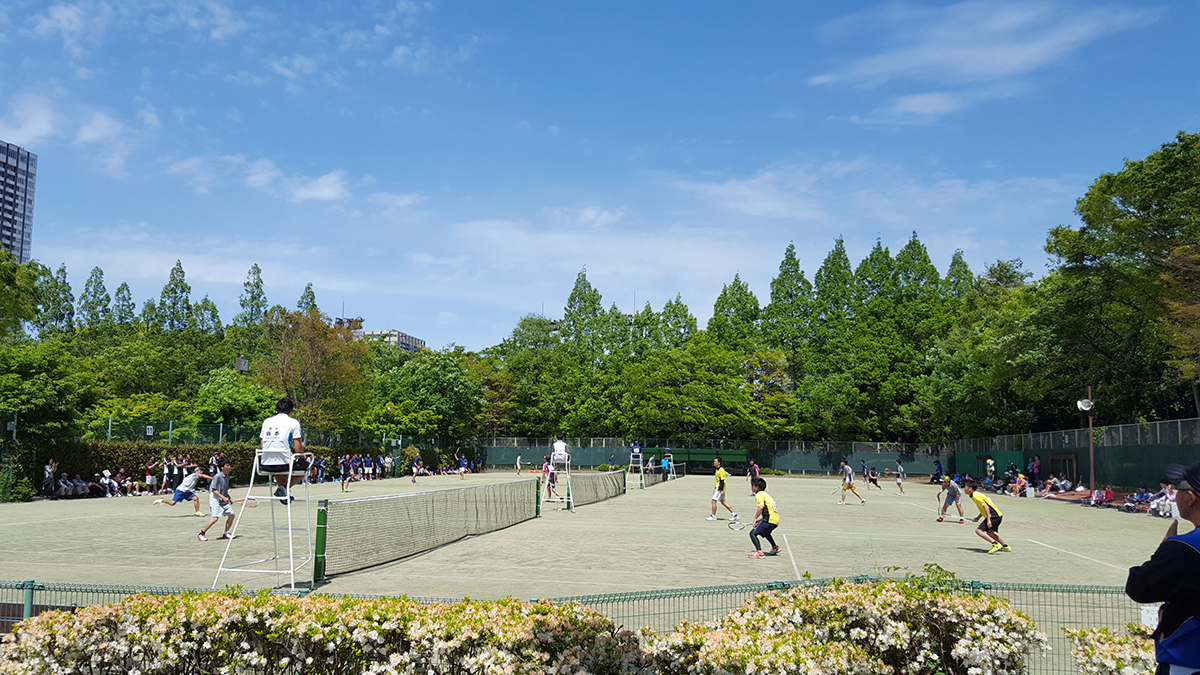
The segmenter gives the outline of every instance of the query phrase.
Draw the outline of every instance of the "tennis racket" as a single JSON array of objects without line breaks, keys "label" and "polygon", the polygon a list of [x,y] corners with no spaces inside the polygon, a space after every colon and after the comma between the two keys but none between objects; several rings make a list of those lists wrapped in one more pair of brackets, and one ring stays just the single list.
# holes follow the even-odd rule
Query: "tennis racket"
[{"label": "tennis racket", "polygon": [[740,531],[749,526],[749,523],[738,521],[730,521],[728,524],[729,529],[736,531]]},{"label": "tennis racket", "polygon": [[248,498],[244,499],[234,500],[234,503],[239,503],[244,504],[245,507],[250,508],[254,508],[259,505],[258,500],[254,498]]}]

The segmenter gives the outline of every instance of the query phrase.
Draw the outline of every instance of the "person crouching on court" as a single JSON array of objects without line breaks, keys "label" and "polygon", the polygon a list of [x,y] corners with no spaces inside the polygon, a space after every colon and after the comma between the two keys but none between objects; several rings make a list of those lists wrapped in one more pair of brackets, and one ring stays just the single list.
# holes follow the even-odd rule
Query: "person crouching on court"
[{"label": "person crouching on court", "polygon": [[975,533],[992,545],[988,553],[995,553],[999,551],[1011,551],[1010,547],[1003,540],[998,533],[1002,518],[1002,514],[986,494],[978,489],[978,483],[974,480],[968,481],[964,489],[966,493],[972,500],[980,511],[980,515],[973,518],[973,523],[982,520]]},{"label": "person crouching on court", "polygon": [[[774,501],[766,491],[766,480],[761,478],[754,478],[751,482],[752,495],[754,495],[757,507],[754,520],[754,526],[749,535],[756,550],[749,554],[749,558],[762,558],[768,555],[777,555],[780,550],[771,534],[778,526],[780,522],[779,514]],[[771,546],[771,550],[765,553],[761,549],[759,540],[760,536],[766,539]]]},{"label": "person crouching on court", "polygon": [[1127,597],[1138,603],[1164,603],[1160,609],[1158,626],[1154,633],[1158,675],[1190,675],[1200,669],[1200,573],[1200,499],[1200,462],[1189,466],[1171,465],[1167,466],[1167,477],[1176,489],[1176,503],[1181,517],[1193,524],[1193,530],[1179,536],[1177,519],[1170,525],[1166,536],[1149,561],[1130,569],[1126,586]]}]

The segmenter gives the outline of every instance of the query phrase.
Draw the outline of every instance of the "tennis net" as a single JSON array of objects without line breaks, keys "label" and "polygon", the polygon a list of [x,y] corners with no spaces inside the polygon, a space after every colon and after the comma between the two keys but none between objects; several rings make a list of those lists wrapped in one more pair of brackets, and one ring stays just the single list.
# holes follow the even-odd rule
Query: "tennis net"
[{"label": "tennis net", "polygon": [[624,471],[613,471],[602,473],[571,473],[571,494],[575,507],[601,501],[624,494],[626,490],[626,475]]},{"label": "tennis net", "polygon": [[662,473],[649,472],[644,474],[644,487],[650,487],[666,481],[668,476]]},{"label": "tennis net", "polygon": [[314,580],[319,581],[328,576],[364,569],[426,551],[471,536],[496,531],[536,517],[539,498],[536,479],[444,490],[344,500],[324,500],[319,503],[314,572]]}]

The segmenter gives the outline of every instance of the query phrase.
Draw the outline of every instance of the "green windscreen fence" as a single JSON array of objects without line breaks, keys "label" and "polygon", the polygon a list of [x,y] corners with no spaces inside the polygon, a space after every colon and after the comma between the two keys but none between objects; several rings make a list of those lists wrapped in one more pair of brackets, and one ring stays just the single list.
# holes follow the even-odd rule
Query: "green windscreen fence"
[{"label": "green windscreen fence", "polygon": [[467,537],[499,530],[536,517],[538,502],[538,480],[532,479],[511,482],[454,489],[345,500],[324,500],[319,503],[314,575],[316,580],[332,575],[360,570],[426,551]]}]

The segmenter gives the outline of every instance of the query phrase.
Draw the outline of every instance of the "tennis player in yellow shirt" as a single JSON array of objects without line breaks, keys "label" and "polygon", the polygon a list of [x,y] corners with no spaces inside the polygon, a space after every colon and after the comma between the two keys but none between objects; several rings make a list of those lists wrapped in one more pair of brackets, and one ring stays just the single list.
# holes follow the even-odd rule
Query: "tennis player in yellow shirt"
[{"label": "tennis player in yellow shirt", "polygon": [[731,512],[730,520],[738,520],[738,515],[726,501],[725,497],[726,483],[728,478],[728,474],[723,467],[723,459],[719,456],[713,459],[713,465],[715,469],[715,488],[712,499],[711,514],[706,520],[714,521],[717,520],[716,514],[718,502]]},{"label": "tennis player in yellow shirt", "polygon": [[[750,538],[756,550],[749,554],[749,558],[761,558],[771,555],[777,555],[780,550],[771,534],[781,521],[773,498],[766,491],[766,480],[761,478],[754,478],[752,482],[752,491],[757,505],[754,527],[750,533]],[[760,536],[764,537],[771,546],[771,550],[765,553],[761,549],[759,540]]]},{"label": "tennis player in yellow shirt", "polygon": [[1012,551],[1011,547],[1007,545],[999,535],[998,531],[1002,518],[1002,514],[986,494],[978,489],[978,483],[973,480],[968,482],[964,489],[966,493],[972,500],[980,511],[980,515],[973,518],[973,523],[983,519],[975,533],[993,546],[987,553],[994,553],[998,551]]}]

